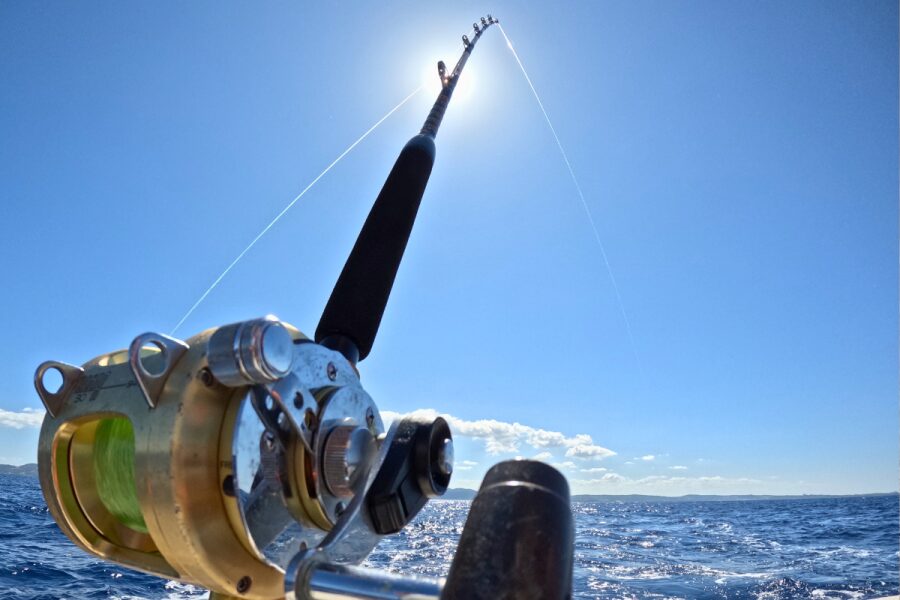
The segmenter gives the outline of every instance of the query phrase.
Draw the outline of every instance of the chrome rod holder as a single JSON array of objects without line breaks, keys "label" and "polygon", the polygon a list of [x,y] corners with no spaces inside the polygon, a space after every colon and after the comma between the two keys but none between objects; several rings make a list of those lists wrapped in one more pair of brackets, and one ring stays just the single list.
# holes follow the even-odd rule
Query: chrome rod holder
[{"label": "chrome rod holder", "polygon": [[309,563],[302,577],[298,579],[294,599],[301,600],[439,600],[444,584],[444,579],[406,577],[383,571],[352,566],[317,562]]}]

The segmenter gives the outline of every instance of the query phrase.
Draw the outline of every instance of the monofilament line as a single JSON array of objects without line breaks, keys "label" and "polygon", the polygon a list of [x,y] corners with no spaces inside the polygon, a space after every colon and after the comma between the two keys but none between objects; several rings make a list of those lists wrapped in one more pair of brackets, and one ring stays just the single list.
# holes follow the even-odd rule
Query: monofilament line
[{"label": "monofilament line", "polygon": [[405,104],[414,96],[422,90],[424,86],[419,86],[373,125],[336,158],[275,216],[221,273],[182,317],[171,331],[173,335],[227,275],[268,231],[328,172],[381,124]]},{"label": "monofilament line", "polygon": [[629,319],[625,310],[619,289],[604,248],[599,232],[580,185],[558,135],[540,98],[523,64],[501,24],[497,23],[507,44],[518,64],[540,108],[558,147],[575,187],[599,248],[605,266],[612,285],[623,320],[627,330],[632,349],[637,359],[637,351]]}]

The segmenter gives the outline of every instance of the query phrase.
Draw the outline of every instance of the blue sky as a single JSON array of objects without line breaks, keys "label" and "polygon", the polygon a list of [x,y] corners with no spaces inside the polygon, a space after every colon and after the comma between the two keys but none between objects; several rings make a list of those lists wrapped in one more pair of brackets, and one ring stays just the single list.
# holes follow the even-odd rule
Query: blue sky
[{"label": "blue sky", "polygon": [[[372,355],[361,366],[364,383],[382,409],[396,414],[422,408],[453,416],[459,464],[454,484],[475,487],[490,464],[510,456],[537,456],[561,467],[578,493],[857,493],[898,489],[898,43],[896,2],[584,2],[548,8],[536,3],[351,3],[337,12],[325,3],[191,4],[0,3],[0,201],[0,247],[5,343],[0,350],[0,462],[33,462],[41,409],[30,380],[37,364],[49,358],[77,364],[123,346],[144,330],[168,331],[224,267],[280,210],[354,140],[431,74],[437,59],[456,62],[468,24],[488,11],[501,19],[543,100],[580,181],[608,255],[633,332],[633,347],[595,239],[555,142],[499,30],[486,32],[463,75],[467,91],[453,101],[437,141],[438,159]],[[208,327],[273,312],[310,334],[369,207],[400,148],[419,128],[433,99],[425,91],[414,97],[324,177],[240,263],[178,332],[186,337]]]}]

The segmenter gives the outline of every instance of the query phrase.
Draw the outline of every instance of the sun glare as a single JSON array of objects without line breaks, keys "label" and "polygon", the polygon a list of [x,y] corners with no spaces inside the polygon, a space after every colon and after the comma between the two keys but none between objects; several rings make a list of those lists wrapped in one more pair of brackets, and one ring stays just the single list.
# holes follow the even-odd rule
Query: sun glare
[{"label": "sun glare", "polygon": [[[453,95],[453,105],[464,104],[471,97],[476,73],[476,70],[472,64],[467,64],[455,89]],[[441,83],[437,68],[437,58],[427,64],[423,67],[422,74],[422,81],[425,86],[424,91],[431,100],[435,99],[441,90]],[[447,64],[447,69],[449,73],[455,65],[455,58],[451,64]]]}]

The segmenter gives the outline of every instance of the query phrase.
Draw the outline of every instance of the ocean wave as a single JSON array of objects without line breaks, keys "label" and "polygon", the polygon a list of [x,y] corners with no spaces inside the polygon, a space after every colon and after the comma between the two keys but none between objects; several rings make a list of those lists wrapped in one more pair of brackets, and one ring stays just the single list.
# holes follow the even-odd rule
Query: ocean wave
[{"label": "ocean wave", "polygon": [[[897,560],[900,555],[900,527],[897,496],[866,499],[842,498],[822,500],[666,503],[650,506],[645,503],[575,504],[576,529],[574,597],[607,599],[718,598],[757,600],[789,600],[794,599],[851,600],[898,594]],[[27,600],[114,598],[120,600],[175,600],[205,598],[209,595],[199,587],[149,576],[89,557],[63,536],[47,512],[36,480],[17,477],[0,481],[0,588],[3,596]],[[467,502],[441,501],[430,503],[410,526],[397,535],[386,537],[366,561],[367,566],[408,574],[446,576],[470,508]]]}]

